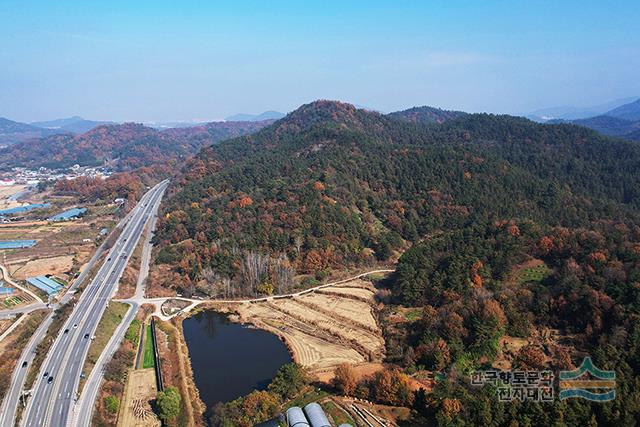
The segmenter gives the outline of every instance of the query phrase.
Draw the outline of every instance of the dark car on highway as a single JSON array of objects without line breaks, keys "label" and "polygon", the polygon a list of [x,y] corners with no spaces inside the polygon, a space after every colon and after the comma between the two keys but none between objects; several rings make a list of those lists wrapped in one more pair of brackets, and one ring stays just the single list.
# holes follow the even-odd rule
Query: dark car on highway
[{"label": "dark car on highway", "polygon": [[48,381],[47,379],[47,383],[51,384],[53,380],[54,377],[53,376],[49,376]]},{"label": "dark car on highway", "polygon": [[27,367],[28,363],[27,361],[24,361],[22,365],[23,368]]}]

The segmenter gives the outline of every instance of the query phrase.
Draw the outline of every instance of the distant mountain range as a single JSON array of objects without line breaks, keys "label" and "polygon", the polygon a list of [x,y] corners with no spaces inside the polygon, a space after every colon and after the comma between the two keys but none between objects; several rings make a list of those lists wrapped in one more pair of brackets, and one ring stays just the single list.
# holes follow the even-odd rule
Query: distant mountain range
[{"label": "distant mountain range", "polygon": [[573,120],[559,119],[550,120],[546,122],[551,124],[564,123],[571,123],[589,128],[597,131],[605,135],[620,137],[630,140],[636,141],[640,141],[640,98],[632,102],[619,106],[602,114],[591,117]]},{"label": "distant mountain range", "polygon": [[86,120],[77,116],[73,117],[48,121],[43,121],[33,122],[29,124],[14,121],[0,117],[0,146],[5,146],[32,139],[42,138],[53,135],[68,134],[79,134],[87,132],[98,126],[106,124],[115,124],[115,122]]},{"label": "distant mountain range", "polygon": [[285,117],[285,114],[280,112],[274,111],[267,111],[257,115],[247,114],[242,113],[233,115],[226,118],[227,121],[254,121],[273,120],[277,120]]},{"label": "distant mountain range", "polygon": [[[0,168],[7,169],[15,166],[61,168],[68,167],[77,164],[84,166],[107,165],[119,170],[127,170],[154,164],[170,164],[191,156],[203,147],[227,139],[252,133],[273,122],[272,120],[258,122],[214,122],[195,127],[170,129],[161,131],[141,124],[132,123],[100,125],[83,134],[75,135],[71,133],[55,134],[40,138],[21,141],[0,149]],[[29,128],[17,127],[25,130]]]},{"label": "distant mountain range", "polygon": [[[67,134],[76,135],[82,134],[90,131],[101,125],[116,125],[118,122],[88,120],[78,116],[73,117],[27,123],[18,122],[0,117],[0,147],[11,145],[19,142],[51,136]],[[267,120],[278,120],[286,115],[275,111],[267,111],[258,115],[238,114],[227,118],[226,121],[231,123],[240,122],[261,122]],[[145,123],[144,126],[159,130],[165,130],[177,128],[187,128],[206,127],[213,123],[219,124],[224,122],[175,122],[161,122]],[[238,127],[232,124],[230,128]]]},{"label": "distant mountain range", "polygon": [[49,121],[42,121],[29,123],[33,126],[58,131],[60,131],[55,133],[82,133],[87,132],[100,125],[109,124],[115,124],[115,122],[109,121],[95,121],[83,119],[82,117],[74,116],[69,118],[57,119]]},{"label": "distant mountain range", "polygon": [[[229,117],[241,120],[191,124],[177,122],[157,124],[153,127],[132,123],[119,124],[86,120],[80,117],[38,122],[27,124],[0,118],[0,144],[5,146],[0,151],[0,168],[8,168],[16,166],[61,168],[75,165],[108,165],[118,170],[127,170],[157,164],[174,164],[192,156],[202,148],[224,140],[254,133],[275,122],[277,118],[283,117],[282,113],[268,111],[258,115],[241,114]],[[623,105],[619,105],[602,115],[574,120],[555,119],[545,122],[551,124],[570,123],[593,129],[605,135],[620,137],[640,142],[640,99]],[[470,114],[459,111],[452,111],[426,106],[386,114],[370,111],[362,117],[384,116],[391,120],[415,124],[437,125],[448,121],[465,119]],[[327,119],[316,115],[330,110],[316,107],[315,113],[305,118],[305,125],[310,125],[313,120]],[[287,123],[295,124],[304,107],[286,116]],[[351,111],[339,108],[332,113]],[[323,105],[321,101],[313,106]],[[269,119],[256,121],[265,117]]]},{"label": "distant mountain range", "polygon": [[[155,164],[174,164],[195,154],[202,148],[224,140],[253,133],[275,122],[275,117],[283,117],[282,113],[269,111],[256,116],[238,115],[229,118],[238,117],[246,120],[215,122],[184,126],[177,122],[163,124],[155,123],[153,127],[135,123],[115,124],[99,124],[76,117],[46,122],[37,122],[42,128],[26,124],[8,121],[4,128],[7,133],[30,132],[31,139],[16,141],[11,145],[0,150],[0,168],[6,169],[15,166],[61,168],[79,164],[84,166],[95,165],[107,165],[119,170],[128,170]],[[466,115],[466,113],[443,110],[431,107],[415,107],[411,109],[389,114],[387,118],[405,122],[427,124],[437,124]],[[88,132],[75,134],[74,130],[83,126],[93,126]],[[296,121],[297,115],[286,116],[291,124]],[[380,113],[370,112],[370,114],[383,116]],[[264,117],[270,117],[264,120],[255,120]],[[174,126],[170,128],[162,127],[168,125]]]},{"label": "distant mountain range", "polygon": [[39,138],[53,134],[54,132],[50,130],[44,129],[24,123],[14,121],[0,117],[0,146],[4,146],[30,139]]},{"label": "distant mountain range", "polygon": [[638,99],[633,102],[626,104],[609,111],[606,115],[632,121],[636,121],[640,120],[640,99]]},{"label": "distant mountain range", "polygon": [[552,120],[574,120],[587,118],[602,115],[612,110],[636,100],[638,97],[628,97],[607,102],[599,105],[587,107],[563,106],[540,109],[524,115],[531,120],[543,123]]}]

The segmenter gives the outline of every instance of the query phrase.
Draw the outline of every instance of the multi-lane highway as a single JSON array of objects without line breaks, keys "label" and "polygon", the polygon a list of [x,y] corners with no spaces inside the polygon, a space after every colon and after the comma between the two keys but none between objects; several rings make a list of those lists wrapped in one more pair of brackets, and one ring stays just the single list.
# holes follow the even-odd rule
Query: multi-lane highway
[{"label": "multi-lane highway", "polygon": [[131,306],[129,310],[107,344],[92,371],[88,376],[79,399],[74,407],[72,411],[71,420],[67,425],[71,427],[84,427],[90,425],[93,413],[94,406],[104,374],[104,368],[119,346],[127,330],[137,313],[139,305],[137,299],[143,300],[145,291],[145,282],[148,275],[151,255],[153,234],[155,230],[157,217],[155,214],[159,207],[160,201],[159,199],[156,208],[153,210],[154,214],[144,236],[144,243],[142,251],[141,263],[135,292],[133,300],[127,301]]},{"label": "multi-lane highway", "polygon": [[107,259],[82,294],[43,363],[24,414],[22,424],[29,427],[52,426],[65,426],[72,407],[76,399],[80,376],[93,335],[108,303],[117,288],[117,284],[134,250],[147,222],[153,217],[157,204],[169,182],[163,181],[146,193],[128,217],[128,221],[119,237],[107,255]]},{"label": "multi-lane highway", "polygon": [[[96,251],[85,267],[69,289],[60,299],[58,302],[52,302],[52,311],[43,321],[25,347],[17,363],[11,379],[11,383],[0,408],[0,427],[12,427],[15,423],[16,412],[23,389],[28,369],[36,355],[36,349],[46,334],[47,330],[51,324],[54,314],[54,310],[70,301],[74,298],[76,289],[83,283],[95,265],[107,249],[106,240]],[[129,221],[133,213],[133,209],[116,226],[116,230],[122,230]],[[30,312],[32,307],[23,311]],[[43,303],[42,308],[47,306]],[[6,309],[2,314],[7,313]],[[26,362],[27,367],[23,367]]]}]

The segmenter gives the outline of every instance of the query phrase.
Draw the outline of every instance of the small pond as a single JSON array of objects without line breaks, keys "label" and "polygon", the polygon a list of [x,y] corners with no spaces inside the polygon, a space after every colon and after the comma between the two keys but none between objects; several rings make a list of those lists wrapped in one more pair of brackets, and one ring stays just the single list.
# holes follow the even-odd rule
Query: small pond
[{"label": "small pond", "polygon": [[227,402],[249,393],[255,389],[261,390],[265,389],[281,366],[292,361],[286,346],[278,337],[268,332],[229,321],[225,315],[212,311],[202,311],[183,321],[184,336],[188,347],[195,381],[202,400],[209,410],[218,402]]}]

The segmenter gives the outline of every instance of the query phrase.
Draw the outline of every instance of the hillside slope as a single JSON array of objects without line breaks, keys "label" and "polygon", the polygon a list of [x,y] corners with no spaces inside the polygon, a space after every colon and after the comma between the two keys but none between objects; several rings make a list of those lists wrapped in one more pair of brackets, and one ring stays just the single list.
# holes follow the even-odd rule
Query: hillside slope
[{"label": "hillside slope", "polygon": [[574,124],[598,131],[604,135],[620,137],[632,141],[640,141],[638,138],[638,130],[640,130],[640,120],[636,121],[632,121],[616,117],[606,115],[602,115],[589,118],[570,121],[562,120],[552,120],[546,123],[551,124],[572,123]]},{"label": "hillside slope", "polygon": [[[395,273],[378,284],[379,316],[386,344],[386,361],[402,368],[406,374],[441,372],[445,380],[436,382],[431,394],[407,392],[400,386],[381,396],[378,385],[365,380],[357,384],[360,395],[379,402],[416,408],[413,425],[451,425],[451,410],[469,425],[551,425],[560,418],[572,425],[633,425],[640,411],[640,360],[640,145],[602,135],[574,124],[542,125],[520,118],[482,114],[467,115],[439,124],[414,123],[358,109],[343,103],[321,101],[303,106],[260,132],[206,148],[187,164],[173,184],[159,223],[157,256],[151,282],[184,293],[226,298],[290,293],[293,288],[309,287],[344,269],[370,270],[381,264],[397,263]],[[470,387],[459,372],[481,369],[568,370],[576,368],[588,353],[597,365],[616,372],[616,401],[605,404],[569,398],[551,413],[547,402],[499,402],[492,387]]]},{"label": "hillside slope", "polygon": [[605,113],[606,115],[623,119],[633,121],[640,121],[640,99],[633,102],[620,106],[612,110]]},{"label": "hillside slope", "polygon": [[640,147],[617,140],[608,140],[587,129],[569,125],[548,126],[509,116],[467,115],[437,126],[402,121],[337,102],[321,101],[303,106],[260,132],[204,149],[175,181],[158,234],[163,249],[158,261],[169,263],[195,281],[203,268],[212,268],[233,278],[238,276],[244,249],[286,256],[297,272],[311,273],[387,260],[394,253],[438,230],[456,228],[473,221],[527,219],[555,225],[577,225],[602,217],[625,217],[629,208],[640,204]]},{"label": "hillside slope", "polygon": [[57,133],[56,131],[48,129],[44,129],[24,123],[14,121],[0,117],[0,146],[14,144],[26,140],[39,138]]}]

